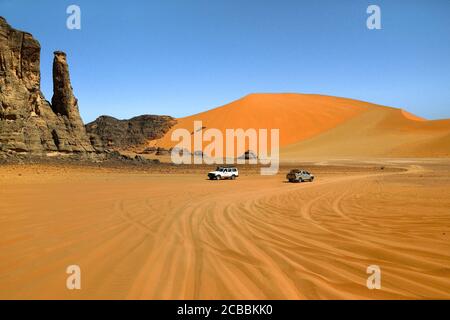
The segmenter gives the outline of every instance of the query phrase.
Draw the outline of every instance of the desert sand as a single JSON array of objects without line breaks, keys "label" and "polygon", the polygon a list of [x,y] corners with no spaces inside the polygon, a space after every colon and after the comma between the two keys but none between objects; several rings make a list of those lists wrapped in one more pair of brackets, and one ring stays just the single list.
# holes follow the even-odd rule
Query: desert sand
[{"label": "desert sand", "polygon": [[[192,132],[194,121],[202,121],[204,129],[215,128],[223,132],[227,129],[241,128],[246,129],[252,128],[257,129],[282,129],[280,133],[280,145],[284,146],[316,135],[334,127],[366,111],[372,105],[365,102],[328,96],[295,94],[251,94],[243,98],[225,105],[202,113],[179,119],[177,124],[162,139],[151,142],[162,147],[170,147],[174,145],[171,139],[171,134],[175,129],[184,128]],[[299,130],[299,121],[301,121],[302,130]]]},{"label": "desert sand", "polygon": [[[207,168],[196,168],[184,173],[163,169],[143,170],[34,165],[0,167],[0,299],[105,299],[383,299],[450,298],[450,160],[423,159],[391,160],[341,161],[324,160],[296,165],[307,168],[317,175],[315,183],[291,184],[285,182],[285,173],[291,165],[283,167],[279,176],[263,177],[252,171],[244,171],[237,181],[207,181],[205,175]],[[66,267],[73,264],[81,266],[82,290],[66,290]],[[380,266],[382,273],[382,290],[368,290],[366,286],[366,267],[374,264]]]},{"label": "desert sand", "polygon": [[401,110],[392,108],[375,108],[350,120],[339,126],[323,132],[309,139],[305,139],[282,148],[280,156],[284,159],[296,159],[308,157],[325,157],[330,156],[358,158],[365,157],[450,157],[450,120],[439,120],[429,121],[421,120]]}]

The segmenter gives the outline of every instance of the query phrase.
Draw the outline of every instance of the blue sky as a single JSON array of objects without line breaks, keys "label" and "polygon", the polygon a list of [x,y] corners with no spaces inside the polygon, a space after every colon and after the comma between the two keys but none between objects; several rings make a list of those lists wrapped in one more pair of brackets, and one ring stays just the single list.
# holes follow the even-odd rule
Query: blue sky
[{"label": "blue sky", "polygon": [[[67,51],[75,95],[79,98],[80,109],[83,119],[88,122],[103,114],[126,118],[141,114],[167,114],[178,117],[194,114],[232,101],[250,93],[261,92],[283,92],[318,93],[353,98],[401,108],[430,119],[450,118],[450,0],[338,0],[307,1],[297,0],[131,0],[127,1],[41,0],[0,0],[0,15],[5,17],[13,27],[30,32],[40,41],[42,48],[41,61],[42,87],[47,99],[51,99],[52,92],[51,73],[53,50]],[[81,7],[82,30],[68,30],[66,26],[66,9],[71,3]],[[382,30],[370,30],[366,29],[367,7],[371,4],[379,5],[382,13]]]}]

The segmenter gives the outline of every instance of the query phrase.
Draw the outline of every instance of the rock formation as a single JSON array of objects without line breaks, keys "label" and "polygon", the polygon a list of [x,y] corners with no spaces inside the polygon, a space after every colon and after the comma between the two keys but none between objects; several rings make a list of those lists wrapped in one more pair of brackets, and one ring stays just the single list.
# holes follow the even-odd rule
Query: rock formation
[{"label": "rock formation", "polygon": [[106,147],[116,149],[126,149],[131,147],[144,145],[150,140],[154,140],[163,137],[176,122],[174,118],[167,116],[143,115],[127,120],[119,120],[115,118],[107,116],[102,116],[85,126],[92,142],[96,148]]},{"label": "rock formation", "polygon": [[77,121],[79,120],[78,103],[77,99],[73,96],[72,88],[69,75],[69,71],[65,52],[56,51],[54,52],[53,73],[53,94],[51,107],[56,114],[67,116],[70,120]]},{"label": "rock formation", "polygon": [[243,160],[257,160],[258,158],[256,154],[251,150],[247,150],[244,154],[239,157],[238,158],[238,159]]},{"label": "rock formation", "polygon": [[65,53],[55,51],[53,70],[54,94],[51,105],[44,97],[40,88],[40,44],[31,34],[13,29],[4,18],[0,17],[0,153],[22,153],[44,155],[50,152],[90,154],[95,152],[88,137],[79,113],[77,100],[73,95]]}]

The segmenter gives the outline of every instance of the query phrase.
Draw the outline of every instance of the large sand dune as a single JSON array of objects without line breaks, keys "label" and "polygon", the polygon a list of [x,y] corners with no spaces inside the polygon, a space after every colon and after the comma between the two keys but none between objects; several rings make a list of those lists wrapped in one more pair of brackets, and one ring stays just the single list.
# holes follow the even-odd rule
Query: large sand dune
[{"label": "large sand dune", "polygon": [[386,157],[398,156],[405,157],[450,157],[450,120],[427,121],[415,119],[401,110],[390,108],[377,108],[368,111],[350,120],[339,126],[308,139],[289,145],[282,149],[281,158],[285,160],[297,160],[306,157],[334,157],[339,156],[343,157],[360,158],[377,156]]},{"label": "large sand dune", "polygon": [[[284,182],[283,175],[268,177],[244,173],[238,181],[206,181],[204,174],[166,174],[53,167],[0,167],[0,298],[9,299],[19,298],[94,299],[112,298],[163,299],[378,299],[447,298],[450,291],[450,166],[448,162],[411,162],[399,161],[369,166],[360,163],[358,168],[345,167],[310,166],[319,179],[315,183],[291,184]],[[79,291],[66,290],[66,267],[73,264],[81,266],[83,288]],[[382,272],[382,290],[370,290],[366,288],[367,266],[379,265]],[[404,167],[406,171],[390,170],[391,166]]]},{"label": "large sand dune", "polygon": [[185,128],[193,133],[193,121],[200,120],[205,128],[217,128],[223,132],[227,129],[248,128],[280,129],[280,142],[283,160],[294,160],[309,156],[347,156],[356,157],[375,156],[380,157],[397,156],[420,157],[450,156],[450,120],[428,121],[402,110],[350,99],[317,95],[293,94],[253,94],[227,105],[178,120],[178,124],[162,139],[151,143],[166,148],[175,146],[170,137],[174,129]]},{"label": "large sand dune", "polygon": [[246,129],[252,128],[257,129],[280,129],[280,145],[284,146],[316,135],[332,128],[354,117],[370,108],[371,104],[355,100],[316,95],[288,94],[252,94],[224,106],[178,120],[178,124],[156,144],[165,147],[174,145],[170,140],[171,133],[177,128],[185,128],[193,132],[193,121],[202,121],[204,128],[217,128],[223,132],[227,129],[235,129],[239,128]]}]

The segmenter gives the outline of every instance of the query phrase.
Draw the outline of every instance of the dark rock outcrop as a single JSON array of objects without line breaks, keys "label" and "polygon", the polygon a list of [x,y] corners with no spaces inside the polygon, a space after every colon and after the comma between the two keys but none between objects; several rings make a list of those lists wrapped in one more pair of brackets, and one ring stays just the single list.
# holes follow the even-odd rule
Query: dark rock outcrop
[{"label": "dark rock outcrop", "polygon": [[51,105],[44,97],[40,88],[40,44],[31,34],[13,29],[4,18],[0,18],[0,153],[24,153],[42,155],[52,152],[91,154],[95,151],[91,144],[78,111],[78,103],[73,94],[65,54],[61,52],[55,52],[53,71],[54,85],[54,96]]},{"label": "dark rock outcrop", "polygon": [[164,148],[158,147],[155,155],[159,156],[170,155],[171,152],[172,151]]},{"label": "dark rock outcrop", "polygon": [[175,147],[176,148],[172,148],[170,151],[171,154],[177,154],[179,156],[192,156],[192,155],[189,150],[185,148],[181,148]]},{"label": "dark rock outcrop", "polygon": [[244,153],[244,154],[239,157],[238,158],[238,159],[243,160],[254,160],[258,159],[257,155],[251,150],[249,150]]},{"label": "dark rock outcrop", "polygon": [[127,120],[119,120],[115,118],[107,116],[102,116],[90,123],[86,125],[86,129],[90,136],[92,142],[96,148],[103,146],[104,147],[118,149],[126,149],[131,147],[144,145],[150,140],[154,140],[163,137],[176,122],[174,118],[167,116],[143,115]]},{"label": "dark rock outcrop", "polygon": [[144,149],[141,153],[142,154],[155,154],[157,151],[157,147],[148,147]]}]

